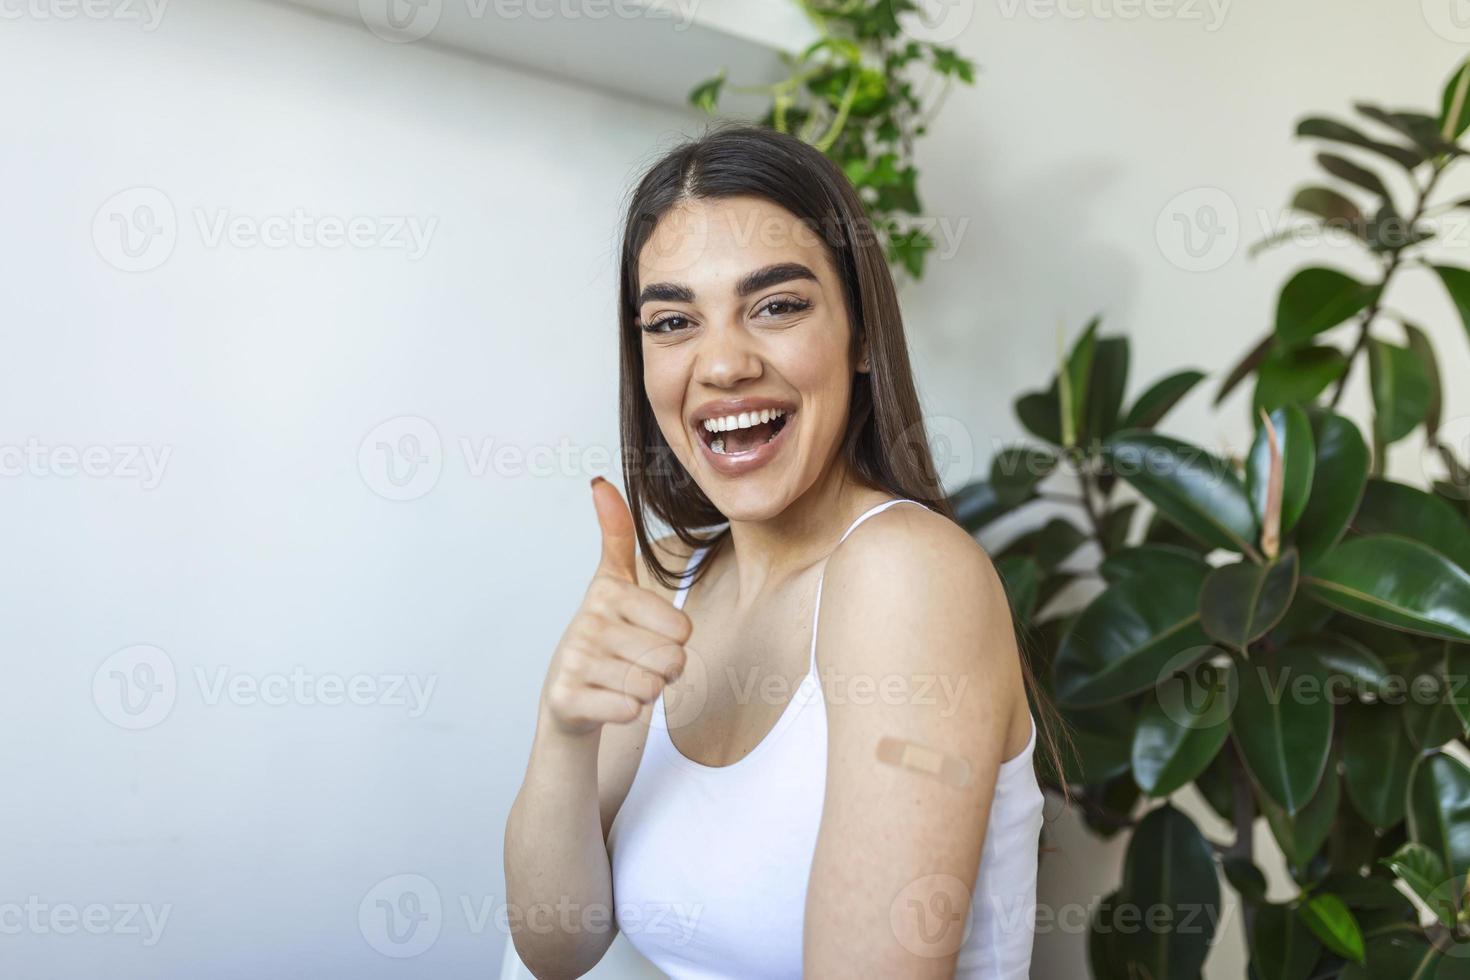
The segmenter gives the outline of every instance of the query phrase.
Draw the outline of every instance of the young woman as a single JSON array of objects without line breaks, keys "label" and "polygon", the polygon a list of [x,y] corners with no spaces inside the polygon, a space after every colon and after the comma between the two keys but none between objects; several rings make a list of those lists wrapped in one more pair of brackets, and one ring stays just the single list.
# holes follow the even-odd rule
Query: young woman
[{"label": "young woman", "polygon": [[[602,541],[601,565],[550,661],[528,771],[505,828],[505,866],[515,948],[537,977],[577,977],[597,964],[619,928],[653,964],[674,978],[1027,977],[1032,944],[1037,856],[1043,800],[1032,764],[1037,735],[1009,606],[988,556],[952,518],[927,448],[892,279],[855,190],[822,154],[794,137],[746,126],[718,128],[665,154],[643,177],[629,203],[621,259],[621,426],[628,505],[610,482],[592,482]],[[648,514],[674,531],[653,542]]]}]

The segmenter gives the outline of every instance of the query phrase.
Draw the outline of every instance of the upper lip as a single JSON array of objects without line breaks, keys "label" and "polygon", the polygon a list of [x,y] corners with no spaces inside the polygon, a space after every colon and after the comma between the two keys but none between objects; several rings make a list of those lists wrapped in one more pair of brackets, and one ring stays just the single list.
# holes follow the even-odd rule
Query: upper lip
[{"label": "upper lip", "polygon": [[752,396],[712,400],[703,404],[696,409],[690,419],[692,425],[699,427],[705,420],[767,409],[784,409],[787,414],[794,412],[796,406],[792,400],[772,397]]}]

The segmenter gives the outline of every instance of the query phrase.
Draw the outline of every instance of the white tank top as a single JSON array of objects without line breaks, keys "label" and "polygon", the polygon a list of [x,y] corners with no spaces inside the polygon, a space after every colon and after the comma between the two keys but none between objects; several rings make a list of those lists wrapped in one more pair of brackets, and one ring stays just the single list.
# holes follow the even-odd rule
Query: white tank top
[{"label": "white tank top", "polygon": [[[805,897],[824,801],[827,757],[827,720],[818,679],[816,644],[823,570],[817,585],[810,668],[774,726],[751,752],[728,766],[709,767],[683,756],[670,739],[662,695],[654,702],[647,742],[632,784],[608,835],[616,922],[633,947],[673,980],[768,980],[801,977]],[[1027,747],[1000,768],[956,976],[989,980],[1025,980],[1029,974],[1034,929],[1038,847],[1044,801],[1031,762],[1036,742],[1035,721]],[[681,609],[700,550],[692,555],[673,603]],[[865,519],[907,498],[876,505],[858,517],[842,536],[843,541]]]}]

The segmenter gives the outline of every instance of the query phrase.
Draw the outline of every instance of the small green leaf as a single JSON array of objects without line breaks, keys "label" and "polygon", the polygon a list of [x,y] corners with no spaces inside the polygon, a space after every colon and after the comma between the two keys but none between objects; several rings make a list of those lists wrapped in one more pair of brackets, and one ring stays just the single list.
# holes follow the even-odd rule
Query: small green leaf
[{"label": "small green leaf", "polygon": [[1137,398],[1120,425],[1122,429],[1149,429],[1156,425],[1205,375],[1198,370],[1185,370],[1168,376],[1158,381]]},{"label": "small green leaf", "polygon": [[1380,444],[1389,445],[1405,437],[1426,417],[1432,393],[1430,380],[1418,355],[1406,347],[1398,347],[1370,337],[1368,343],[1370,379],[1375,409],[1375,428]]},{"label": "small green leaf", "polygon": [[1343,273],[1328,268],[1312,267],[1297,272],[1283,288],[1278,301],[1275,332],[1281,343],[1289,347],[1299,346],[1321,332],[1339,324],[1368,307],[1377,298],[1379,287],[1364,284]]},{"label": "small green leaf", "polygon": [[1339,897],[1331,894],[1319,893],[1311,897],[1297,910],[1309,927],[1328,949],[1345,958],[1360,963],[1365,962],[1364,939],[1355,917]]},{"label": "small green leaf", "polygon": [[1112,472],[1131,485],[1171,521],[1208,544],[1243,553],[1252,554],[1259,529],[1243,484],[1231,466],[1202,449],[1150,431],[1122,430],[1105,444],[1104,455]]},{"label": "small green leaf", "polygon": [[1243,650],[1271,629],[1284,615],[1294,596],[1298,578],[1298,561],[1295,549],[1288,549],[1278,560],[1268,565],[1242,562],[1213,569],[1206,578],[1200,596],[1201,626],[1213,639],[1233,649]]}]

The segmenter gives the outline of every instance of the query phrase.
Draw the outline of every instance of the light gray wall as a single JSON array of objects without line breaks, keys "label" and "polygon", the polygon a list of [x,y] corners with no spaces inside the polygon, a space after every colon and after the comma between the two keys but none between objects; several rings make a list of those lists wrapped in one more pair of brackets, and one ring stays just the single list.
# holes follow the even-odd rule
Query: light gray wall
[{"label": "light gray wall", "polygon": [[[506,936],[481,915],[503,902],[500,837],[529,743],[535,699],[548,653],[580,596],[597,551],[586,478],[610,470],[616,442],[613,306],[618,205],[638,169],[697,118],[414,45],[386,45],[366,32],[268,4],[172,5],[154,31],[128,21],[19,17],[0,29],[0,175],[7,193],[0,235],[0,448],[54,452],[0,481],[4,629],[0,761],[11,782],[0,806],[0,904],[19,906],[28,924],[0,940],[5,972],[35,976],[462,977],[496,974]],[[925,202],[961,239],[902,300],[926,408],[974,450],[955,480],[1018,432],[1009,407],[1017,390],[1045,381],[1061,323],[1072,331],[1095,310],[1134,337],[1135,384],[1186,363],[1218,371],[1270,324],[1276,287],[1297,263],[1352,263],[1342,249],[1294,249],[1247,261],[1243,252],[1309,171],[1310,150],[1290,137],[1295,117],[1369,97],[1394,106],[1425,104],[1462,48],[1434,32],[1419,5],[1234,4],[1220,23],[1166,19],[1070,18],[1002,0],[955,8],[971,16],[956,44],[983,64],[978,87],[954,94],[922,152]],[[1181,270],[1155,235],[1176,194],[1203,186],[1220,190],[1242,217],[1234,255],[1211,273]],[[1066,819],[1044,868],[1043,902],[1093,902],[1115,883],[1122,850],[1091,843]],[[237,218],[243,233],[298,208],[311,220],[365,217],[366,247],[210,242],[213,221]],[[408,892],[440,902],[437,937],[419,957],[396,960],[378,903]],[[1470,377],[1464,333],[1431,283],[1417,282],[1394,304],[1415,311],[1441,344],[1447,376]],[[1196,396],[1170,428],[1218,448],[1243,447],[1244,410],[1212,415]],[[1079,976],[1080,932],[1039,938],[1037,977]],[[128,256],[114,215],[167,229],[177,234]],[[425,252],[395,247],[397,217],[419,221]],[[1222,949],[1206,976],[1240,976],[1238,950]],[[1398,476],[1417,479],[1413,446],[1393,457]],[[1450,392],[1448,418],[1470,413],[1464,388]],[[531,465],[492,455],[503,446],[538,455]],[[323,704],[355,683],[366,703]],[[68,910],[92,925],[66,935]]]}]

